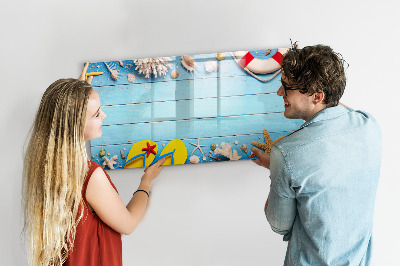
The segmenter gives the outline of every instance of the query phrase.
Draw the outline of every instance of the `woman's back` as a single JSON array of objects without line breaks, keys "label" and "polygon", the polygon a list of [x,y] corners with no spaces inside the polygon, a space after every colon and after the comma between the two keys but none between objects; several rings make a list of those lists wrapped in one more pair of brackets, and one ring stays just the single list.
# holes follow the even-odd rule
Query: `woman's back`
[{"label": "woman's back", "polygon": [[[73,249],[70,253],[67,260],[64,265],[84,266],[107,265],[122,265],[122,251],[121,234],[112,229],[99,218],[95,212],[90,210],[88,203],[85,196],[88,183],[93,173],[100,165],[92,161],[88,161],[88,174],[84,182],[82,190],[82,197],[84,204],[83,216],[77,227]],[[114,188],[117,191],[108,174],[104,171],[111,184]]]}]

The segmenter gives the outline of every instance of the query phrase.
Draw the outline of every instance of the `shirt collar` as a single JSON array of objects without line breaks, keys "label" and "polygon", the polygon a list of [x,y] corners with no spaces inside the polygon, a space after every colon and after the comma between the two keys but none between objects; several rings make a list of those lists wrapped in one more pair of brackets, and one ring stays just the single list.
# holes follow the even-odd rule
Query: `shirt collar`
[{"label": "shirt collar", "polygon": [[332,119],[341,116],[349,111],[347,109],[341,105],[339,105],[337,106],[326,108],[322,110],[316,114],[304,123],[300,128],[301,129],[313,123],[317,122]]}]

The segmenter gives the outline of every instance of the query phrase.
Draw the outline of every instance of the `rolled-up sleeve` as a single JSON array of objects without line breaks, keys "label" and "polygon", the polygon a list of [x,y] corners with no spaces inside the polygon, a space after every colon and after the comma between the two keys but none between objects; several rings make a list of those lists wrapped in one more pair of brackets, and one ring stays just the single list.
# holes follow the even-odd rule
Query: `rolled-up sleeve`
[{"label": "rolled-up sleeve", "polygon": [[293,223],[297,213],[295,193],[294,189],[291,187],[290,172],[282,154],[279,149],[274,146],[271,151],[270,172],[271,184],[268,199],[268,206],[266,210],[266,217],[273,231],[284,236],[283,240],[287,241],[290,239]]}]

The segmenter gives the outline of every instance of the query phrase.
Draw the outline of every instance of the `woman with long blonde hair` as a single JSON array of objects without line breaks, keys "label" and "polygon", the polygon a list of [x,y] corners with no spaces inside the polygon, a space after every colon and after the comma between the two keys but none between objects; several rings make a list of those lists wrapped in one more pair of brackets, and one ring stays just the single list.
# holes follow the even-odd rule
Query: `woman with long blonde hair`
[{"label": "woman with long blonde hair", "polygon": [[160,173],[164,160],[160,160],[152,166],[146,169],[139,186],[126,207],[122,201],[108,174],[95,162],[89,161],[85,149],[85,141],[102,136],[102,122],[106,115],[101,109],[99,95],[91,86],[91,76],[85,82],[87,63],[78,79],[65,79],[57,80],[49,86],[43,95],[30,134],[29,141],[25,154],[23,177],[24,231],[27,237],[30,265],[122,265],[122,253],[121,234],[130,234],[135,229],[146,210],[151,183]]}]

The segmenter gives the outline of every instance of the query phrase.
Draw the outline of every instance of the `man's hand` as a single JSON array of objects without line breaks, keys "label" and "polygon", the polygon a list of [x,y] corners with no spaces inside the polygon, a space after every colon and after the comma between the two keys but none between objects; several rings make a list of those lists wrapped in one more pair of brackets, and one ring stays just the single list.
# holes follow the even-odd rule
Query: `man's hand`
[{"label": "man's hand", "polygon": [[252,161],[258,165],[262,166],[269,169],[270,165],[270,155],[262,152],[261,150],[255,147],[252,147],[251,150],[254,155],[259,157],[259,159],[252,159]]}]

